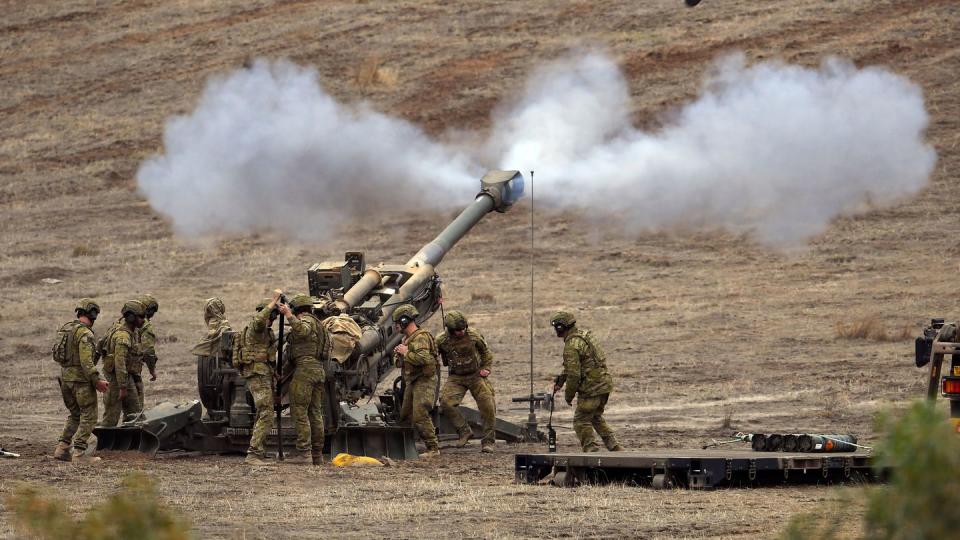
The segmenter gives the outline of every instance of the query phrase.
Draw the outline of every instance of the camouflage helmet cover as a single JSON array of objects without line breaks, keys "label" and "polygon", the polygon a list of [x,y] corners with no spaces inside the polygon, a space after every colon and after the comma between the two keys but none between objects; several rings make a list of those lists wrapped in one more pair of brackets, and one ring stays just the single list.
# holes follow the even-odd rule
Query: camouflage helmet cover
[{"label": "camouflage helmet cover", "polygon": [[155,297],[150,294],[144,294],[139,297],[136,300],[142,304],[146,310],[156,312],[158,311],[159,307],[158,303]]},{"label": "camouflage helmet cover", "polygon": [[140,301],[134,300],[130,300],[125,302],[120,313],[125,316],[128,313],[132,313],[137,316],[144,317],[146,310],[144,306]]},{"label": "camouflage helmet cover", "polygon": [[572,326],[576,323],[576,319],[572,313],[565,311],[558,311],[552,316],[550,320],[550,324],[555,327],[558,325],[560,325],[564,327],[568,327]]},{"label": "camouflage helmet cover", "polygon": [[403,304],[395,309],[392,315],[392,319],[394,322],[398,322],[400,318],[405,315],[413,319],[420,315],[418,311],[412,304]]},{"label": "camouflage helmet cover", "polygon": [[314,303],[313,298],[308,295],[304,294],[298,294],[290,299],[289,304],[292,309],[296,309],[304,307],[312,307]]},{"label": "camouflage helmet cover", "polygon": [[75,311],[89,313],[93,311],[100,312],[100,306],[93,300],[89,298],[84,298],[79,300],[75,308]]},{"label": "camouflage helmet cover", "polygon": [[465,315],[459,311],[454,310],[449,312],[444,316],[443,321],[445,327],[453,331],[464,330],[467,328],[467,321]]},{"label": "camouflage helmet cover", "polygon": [[273,300],[269,298],[265,298],[260,301],[256,306],[255,310],[258,312],[264,310],[269,304]]}]

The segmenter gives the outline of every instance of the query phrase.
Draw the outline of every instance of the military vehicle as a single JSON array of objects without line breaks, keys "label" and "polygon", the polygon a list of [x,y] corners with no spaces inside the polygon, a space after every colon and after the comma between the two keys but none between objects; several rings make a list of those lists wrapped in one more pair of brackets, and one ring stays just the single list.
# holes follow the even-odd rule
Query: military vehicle
[{"label": "military vehicle", "polygon": [[[391,316],[397,305],[411,303],[420,311],[416,321],[421,325],[442,307],[441,280],[435,269],[453,246],[489,212],[506,212],[524,193],[524,178],[518,171],[490,171],[482,178],[480,194],[443,231],[404,264],[367,266],[362,252],[347,252],[344,261],[316,263],[307,271],[309,294],[315,298],[315,311],[327,317],[346,313],[361,329],[353,351],[326,363],[325,452],[405,459],[418,457],[412,427],[398,424],[398,411],[402,402],[403,384],[398,376],[382,394],[376,395],[381,383],[389,382],[394,366],[392,351],[403,336],[393,328]],[[231,363],[233,332],[225,332],[217,354],[197,357],[198,400],[180,404],[162,403],[115,428],[95,428],[98,450],[138,450],[150,453],[176,449],[213,452],[243,452],[247,448],[254,417],[254,404],[243,379]],[[542,437],[542,432],[532,434],[521,426],[497,419],[497,438],[512,442]],[[269,435],[267,445],[276,449],[278,436],[284,446],[292,446],[296,438],[287,415]],[[456,437],[456,429],[435,406],[435,421],[441,436]],[[480,434],[480,417],[477,410],[460,407],[476,434]]]},{"label": "military vehicle", "polygon": [[[947,324],[943,318],[933,318],[930,325],[924,328],[922,336],[915,338],[915,363],[917,367],[924,367],[929,364],[927,399],[936,400],[939,393],[950,402],[950,411],[951,421],[956,432],[960,433],[960,337],[958,337],[957,324]],[[946,374],[942,374],[942,367],[946,355],[950,355],[950,371]]]}]

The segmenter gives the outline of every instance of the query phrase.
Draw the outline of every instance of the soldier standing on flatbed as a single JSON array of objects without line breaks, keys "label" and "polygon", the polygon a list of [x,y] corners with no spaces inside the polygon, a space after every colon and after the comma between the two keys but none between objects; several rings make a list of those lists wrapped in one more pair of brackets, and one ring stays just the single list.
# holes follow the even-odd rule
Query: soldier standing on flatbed
[{"label": "soldier standing on flatbed", "polygon": [[331,348],[331,339],[320,321],[313,313],[313,300],[309,295],[299,294],[292,298],[288,304],[279,304],[279,311],[290,321],[290,331],[287,337],[289,357],[295,366],[289,392],[291,417],[297,433],[296,452],[287,462],[322,465],[322,453],[324,442],[324,419],[323,415],[325,372],[322,362],[328,360]]},{"label": "soldier standing on flatbed", "polygon": [[54,358],[61,366],[60,384],[62,397],[65,405],[70,413],[54,453],[55,458],[62,461],[84,460],[89,438],[97,421],[98,411],[98,403],[97,392],[105,393],[109,386],[106,380],[102,379],[95,365],[95,346],[94,335],[91,329],[101,309],[93,300],[84,298],[80,300],[75,310],[77,318],[61,327],[54,349]]},{"label": "soldier standing on flatbed", "polygon": [[132,357],[139,349],[139,331],[145,320],[145,308],[139,301],[131,300],[124,304],[121,311],[122,316],[110,329],[105,337],[104,358],[103,368],[110,386],[104,398],[104,415],[99,425],[103,427],[116,427],[121,417],[122,403],[126,400],[131,410],[139,401],[137,390],[129,376],[129,365]]},{"label": "soldier standing on flatbed", "polygon": [[589,331],[582,331],[577,328],[575,316],[569,312],[559,311],[553,315],[550,321],[558,337],[564,340],[563,359],[564,373],[556,378],[554,392],[566,385],[565,400],[570,406],[575,396],[577,400],[573,426],[584,452],[595,452],[599,450],[594,434],[594,430],[599,434],[608,450],[613,451],[623,450],[612,430],[603,418],[603,413],[613,387],[613,381],[607,369],[605,355],[599,344]]},{"label": "soldier standing on flatbed", "polygon": [[133,409],[132,404],[124,401],[122,411],[124,416],[142,411],[144,404],[144,386],[142,378],[143,365],[146,364],[150,375],[150,381],[156,381],[156,371],[157,357],[155,349],[156,339],[156,334],[151,320],[159,308],[157,300],[151,295],[146,294],[136,298],[145,308],[145,324],[137,331],[140,344],[137,354],[132,355],[128,371],[137,390],[138,407]]},{"label": "soldier standing on flatbed", "polygon": [[247,388],[253,397],[256,410],[256,416],[245,461],[248,465],[268,465],[264,441],[267,434],[274,425],[273,386],[274,368],[270,361],[276,356],[277,340],[272,327],[279,313],[278,306],[283,291],[275,290],[271,298],[262,300],[256,307],[256,313],[250,322],[236,338],[238,342],[235,348],[234,364],[245,379]]},{"label": "soldier standing on flatbed", "polygon": [[449,372],[448,378],[441,391],[440,403],[445,415],[451,419],[459,434],[457,445],[461,447],[466,446],[473,431],[457,408],[468,390],[472,394],[482,418],[483,428],[481,451],[487,453],[494,453],[496,409],[493,389],[487,378],[491,371],[493,357],[482,335],[476,330],[469,328],[465,316],[459,311],[451,311],[445,315],[443,320],[446,332],[435,341],[444,366],[448,366]]},{"label": "soldier standing on flatbed", "polygon": [[439,446],[435,428],[430,413],[436,400],[436,389],[439,366],[437,359],[437,346],[432,334],[416,325],[415,318],[420,314],[412,304],[404,304],[397,307],[393,313],[392,318],[396,329],[404,334],[401,343],[394,348],[395,362],[402,370],[404,385],[403,401],[399,416],[401,421],[411,418],[412,424],[417,430],[426,447],[426,451],[421,457],[434,457],[440,454]]}]

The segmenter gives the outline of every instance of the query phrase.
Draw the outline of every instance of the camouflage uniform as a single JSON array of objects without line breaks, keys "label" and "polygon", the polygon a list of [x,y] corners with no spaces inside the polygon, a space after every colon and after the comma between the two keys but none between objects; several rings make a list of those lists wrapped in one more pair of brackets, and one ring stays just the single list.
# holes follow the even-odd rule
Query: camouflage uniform
[{"label": "camouflage uniform", "polygon": [[95,364],[95,349],[94,334],[88,326],[76,320],[63,327],[72,326],[72,336],[68,346],[68,362],[61,367],[61,392],[64,403],[70,413],[59,441],[68,446],[72,445],[76,452],[82,454],[87,448],[88,440],[97,421],[98,411],[98,402],[95,385],[101,378]]},{"label": "camouflage uniform", "polygon": [[[322,362],[329,358],[331,339],[319,320],[312,313],[301,313],[290,320],[290,331],[287,338],[289,346],[289,356],[295,367],[290,387],[290,404],[291,416],[297,435],[296,449],[302,454],[311,453],[316,462],[321,455],[324,442],[324,422],[323,413],[325,372]],[[291,306],[298,306],[313,301],[308,298],[302,300],[299,295],[291,300]]]},{"label": "camouflage uniform", "polygon": [[271,311],[265,308],[269,300],[260,304],[258,311],[246,328],[239,335],[238,358],[233,359],[246,381],[247,388],[253,397],[256,410],[256,419],[252,429],[248,453],[264,459],[266,452],[264,442],[267,434],[274,425],[273,388],[274,368],[270,361],[276,354],[277,342],[270,317]]},{"label": "camouflage uniform", "polygon": [[[449,375],[441,391],[440,402],[444,413],[454,424],[464,444],[472,431],[458,408],[467,391],[471,392],[482,418],[483,424],[482,447],[492,446],[495,441],[495,430],[496,408],[493,389],[486,377],[480,375],[481,370],[491,371],[493,357],[483,337],[479,332],[467,327],[465,318],[458,312],[451,312],[443,319],[448,330],[436,340],[436,345],[444,365],[449,367]],[[453,335],[451,331],[463,330],[464,334],[461,338]]]},{"label": "camouflage uniform", "polygon": [[568,316],[570,323],[564,338],[563,361],[564,373],[556,379],[558,385],[565,385],[565,400],[570,405],[576,396],[577,402],[573,424],[574,429],[580,441],[583,451],[590,452],[597,451],[599,447],[594,436],[594,429],[600,436],[608,450],[620,450],[621,448],[613,431],[603,418],[604,409],[613,388],[613,380],[607,369],[605,355],[602,349],[590,332],[577,329],[572,316],[562,311],[554,316],[555,321],[562,315]]},{"label": "camouflage uniform", "polygon": [[[147,365],[149,373],[155,373],[157,358],[155,349],[156,334],[149,317],[138,331],[139,346],[136,354],[131,356],[128,366],[128,372],[137,391],[138,404],[135,409],[128,408],[128,400],[124,400],[123,416],[142,411],[144,404],[144,387],[142,375],[143,364]],[[152,306],[154,313],[157,306],[156,300],[151,295],[145,295],[137,299],[149,310]]]},{"label": "camouflage uniform", "polygon": [[434,406],[436,397],[436,389],[439,365],[437,359],[437,345],[432,335],[422,327],[403,339],[408,348],[407,353],[398,359],[401,365],[404,384],[404,395],[399,417],[401,421],[411,418],[412,424],[417,430],[426,447],[428,452],[437,451],[439,446],[435,428],[430,413]]},{"label": "camouflage uniform", "polygon": [[[109,329],[103,368],[106,378],[110,386],[104,397],[104,414],[99,426],[110,427],[115,427],[121,419],[122,408],[135,409],[139,404],[137,389],[129,375],[129,364],[139,346],[138,332],[121,318]],[[126,388],[126,395],[122,404],[119,397],[120,387]]]}]

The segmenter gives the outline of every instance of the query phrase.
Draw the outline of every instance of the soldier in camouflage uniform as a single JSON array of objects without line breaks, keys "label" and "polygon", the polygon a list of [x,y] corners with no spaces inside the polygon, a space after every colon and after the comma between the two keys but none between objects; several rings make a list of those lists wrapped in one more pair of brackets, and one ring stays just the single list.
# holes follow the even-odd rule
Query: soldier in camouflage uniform
[{"label": "soldier in camouflage uniform", "polygon": [[554,390],[557,391],[566,384],[565,399],[568,405],[577,397],[577,404],[574,416],[573,426],[584,452],[595,452],[599,450],[594,434],[594,430],[599,434],[608,450],[613,451],[623,450],[612,430],[603,418],[604,409],[613,388],[613,381],[607,369],[605,355],[599,344],[589,331],[582,331],[577,328],[575,317],[570,313],[561,311],[554,314],[550,321],[558,337],[564,339],[563,360],[564,373],[556,378]]},{"label": "soldier in camouflage uniform", "polygon": [[459,434],[458,446],[465,446],[472,435],[472,430],[457,408],[468,390],[476,402],[483,421],[483,435],[481,445],[481,452],[490,453],[494,452],[496,408],[493,389],[487,378],[491,371],[493,357],[482,335],[476,330],[469,328],[465,317],[460,311],[450,311],[443,319],[446,332],[437,339],[436,343],[443,365],[449,367],[449,375],[441,391],[440,403],[444,413],[453,423]]},{"label": "soldier in camouflage uniform", "polygon": [[273,388],[274,368],[271,360],[276,356],[277,342],[272,326],[280,312],[277,308],[282,292],[276,289],[272,298],[262,300],[256,307],[256,312],[251,321],[237,337],[238,343],[234,360],[234,364],[246,380],[246,386],[253,398],[256,410],[256,418],[252,431],[245,463],[252,465],[267,465],[264,441],[268,432],[274,425]]},{"label": "soldier in camouflage uniform", "polygon": [[81,299],[75,310],[77,319],[64,325],[60,330],[67,333],[64,362],[61,366],[60,384],[63,401],[70,413],[54,453],[55,458],[63,461],[84,460],[89,438],[97,421],[98,411],[97,392],[103,393],[107,391],[109,385],[100,375],[95,365],[95,346],[94,335],[91,329],[100,311],[99,307],[92,299]]},{"label": "soldier in camouflage uniform", "polygon": [[290,321],[290,331],[287,337],[289,359],[295,365],[289,392],[291,417],[297,433],[296,454],[287,461],[291,463],[321,464],[324,439],[324,422],[323,411],[325,374],[323,362],[329,359],[331,341],[327,332],[317,317],[312,314],[313,300],[309,295],[300,294],[293,297],[288,304],[281,304],[278,309]]},{"label": "soldier in camouflage uniform", "polygon": [[139,404],[136,387],[129,375],[129,364],[133,355],[139,350],[139,330],[145,322],[145,307],[138,301],[132,300],[125,303],[121,311],[122,316],[111,328],[105,337],[103,370],[109,383],[109,389],[104,398],[104,414],[98,426],[107,427],[116,427],[121,417],[121,410],[125,401],[128,408],[133,409]]},{"label": "soldier in camouflage uniform", "polygon": [[416,325],[415,319],[419,314],[414,305],[404,304],[396,308],[392,315],[395,328],[404,334],[401,343],[394,348],[395,362],[402,370],[404,385],[403,401],[399,416],[401,421],[411,418],[413,425],[417,430],[426,447],[426,451],[421,457],[432,457],[440,454],[439,446],[435,428],[430,413],[436,401],[436,389],[439,373],[439,364],[437,360],[437,346],[432,334]]},{"label": "soldier in camouflage uniform", "polygon": [[143,365],[146,364],[150,375],[150,381],[155,381],[157,377],[156,372],[157,357],[155,352],[156,336],[151,320],[159,308],[157,300],[151,295],[146,294],[136,298],[145,308],[145,321],[143,325],[138,331],[139,347],[137,353],[131,356],[128,366],[128,373],[137,391],[137,397],[138,401],[135,405],[128,400],[123,401],[122,412],[124,416],[142,411],[144,404],[144,386],[142,378]]}]

